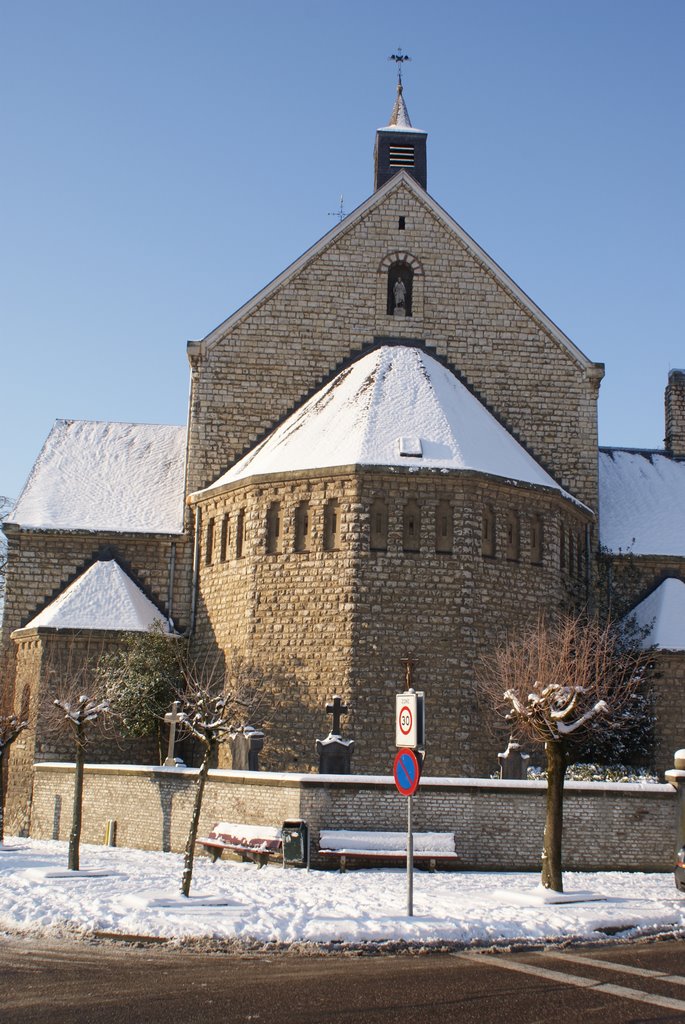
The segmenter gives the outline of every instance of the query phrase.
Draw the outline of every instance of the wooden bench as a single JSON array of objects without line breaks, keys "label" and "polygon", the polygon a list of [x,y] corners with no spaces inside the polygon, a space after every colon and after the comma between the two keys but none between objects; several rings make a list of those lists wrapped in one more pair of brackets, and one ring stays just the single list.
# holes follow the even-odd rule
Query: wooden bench
[{"label": "wooden bench", "polygon": [[[361,830],[321,830],[318,853],[320,857],[339,859],[340,871],[345,871],[349,862],[356,861],[382,862],[406,864],[407,854],[407,835],[403,832],[376,832]],[[414,864],[427,865],[431,871],[439,867],[454,867],[461,860],[455,849],[454,833],[413,833]]]},{"label": "wooden bench", "polygon": [[282,838],[281,829],[275,827],[224,822],[218,822],[207,836],[197,839],[197,844],[202,846],[214,862],[219,859],[225,850],[239,855],[243,861],[253,861],[261,867],[271,859],[276,859],[282,857]]}]

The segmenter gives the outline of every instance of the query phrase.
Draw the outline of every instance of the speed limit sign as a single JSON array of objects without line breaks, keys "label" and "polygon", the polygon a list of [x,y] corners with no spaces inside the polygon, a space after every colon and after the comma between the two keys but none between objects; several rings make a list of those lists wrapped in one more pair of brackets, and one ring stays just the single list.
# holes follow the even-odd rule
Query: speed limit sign
[{"label": "speed limit sign", "polygon": [[396,747],[413,749],[419,746],[419,721],[418,694],[410,690],[396,695]]}]

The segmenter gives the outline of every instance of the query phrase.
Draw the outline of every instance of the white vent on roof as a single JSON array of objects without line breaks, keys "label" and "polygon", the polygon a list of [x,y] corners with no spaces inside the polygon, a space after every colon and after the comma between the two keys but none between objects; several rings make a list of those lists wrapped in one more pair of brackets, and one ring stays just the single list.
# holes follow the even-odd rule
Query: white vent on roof
[{"label": "white vent on roof", "polygon": [[403,457],[416,457],[421,458],[423,454],[421,438],[416,437],[399,437],[398,444],[399,455]]}]

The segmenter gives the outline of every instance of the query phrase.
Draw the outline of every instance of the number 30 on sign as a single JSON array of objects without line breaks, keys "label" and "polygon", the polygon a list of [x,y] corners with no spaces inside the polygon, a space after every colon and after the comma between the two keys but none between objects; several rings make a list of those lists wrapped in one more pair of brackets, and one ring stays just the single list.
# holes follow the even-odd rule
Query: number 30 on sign
[{"label": "number 30 on sign", "polygon": [[416,748],[418,744],[418,695],[414,692],[408,691],[396,695],[396,746],[402,748]]}]

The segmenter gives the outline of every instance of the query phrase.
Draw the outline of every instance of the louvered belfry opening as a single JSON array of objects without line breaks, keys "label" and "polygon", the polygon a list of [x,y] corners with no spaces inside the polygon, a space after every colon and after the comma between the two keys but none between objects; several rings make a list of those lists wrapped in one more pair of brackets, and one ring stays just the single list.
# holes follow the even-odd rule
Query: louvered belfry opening
[{"label": "louvered belfry opening", "polygon": [[389,163],[391,167],[414,167],[415,147],[411,145],[389,145]]}]

